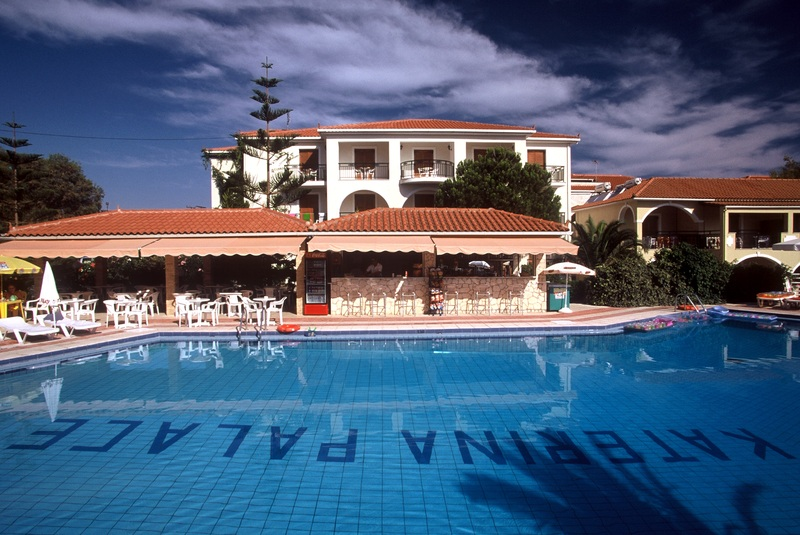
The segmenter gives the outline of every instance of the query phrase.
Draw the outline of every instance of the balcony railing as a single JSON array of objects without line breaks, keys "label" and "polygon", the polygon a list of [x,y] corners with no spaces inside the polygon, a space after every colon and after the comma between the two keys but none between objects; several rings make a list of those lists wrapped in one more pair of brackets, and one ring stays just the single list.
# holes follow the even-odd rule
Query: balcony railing
[{"label": "balcony railing", "polygon": [[565,170],[564,166],[546,166],[546,170],[551,174],[551,185],[558,186],[564,185],[565,179]]},{"label": "balcony railing", "polygon": [[285,166],[272,168],[272,176],[278,175],[282,174],[285,170],[290,170],[293,178],[299,177],[303,178],[305,182],[322,181],[322,182],[326,181],[326,169],[325,165],[321,165],[314,167],[295,165],[287,165]]},{"label": "balcony railing", "polygon": [[389,180],[389,167],[388,163],[361,164],[351,163],[339,163],[339,180],[370,180],[374,179],[381,180]]},{"label": "balcony railing", "polygon": [[645,249],[655,249],[670,248],[675,246],[679,243],[687,243],[701,249],[712,249],[717,250],[722,247],[722,239],[719,234],[709,233],[664,233],[664,234],[645,236],[641,242]]},{"label": "balcony railing", "polygon": [[754,231],[740,231],[736,233],[736,249],[757,249],[762,248],[771,249],[772,244],[780,241],[780,236],[772,236],[766,233]]},{"label": "balcony railing", "polygon": [[437,179],[442,180],[449,179],[454,177],[454,166],[453,162],[447,160],[429,159],[422,159],[420,160],[414,160],[406,161],[401,163],[401,180]]}]

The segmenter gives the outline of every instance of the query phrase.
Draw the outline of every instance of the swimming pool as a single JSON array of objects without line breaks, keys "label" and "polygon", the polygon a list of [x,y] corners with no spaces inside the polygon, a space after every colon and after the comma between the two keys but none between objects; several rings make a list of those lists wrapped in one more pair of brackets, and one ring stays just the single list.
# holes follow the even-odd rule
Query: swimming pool
[{"label": "swimming pool", "polygon": [[92,352],[80,359],[0,375],[0,528],[4,533],[105,532],[112,531],[354,533],[690,533],[791,533],[800,522],[796,496],[800,495],[800,371],[797,330],[770,332],[736,324],[686,324],[652,333],[544,336],[536,332],[498,337],[391,338],[324,341],[300,337],[288,344],[277,338],[250,341],[189,339]]}]

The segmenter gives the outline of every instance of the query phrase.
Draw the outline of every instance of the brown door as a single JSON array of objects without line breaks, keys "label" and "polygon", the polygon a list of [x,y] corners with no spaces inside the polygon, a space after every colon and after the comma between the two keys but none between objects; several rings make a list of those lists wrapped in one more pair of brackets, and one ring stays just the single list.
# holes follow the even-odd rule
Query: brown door
[{"label": "brown door", "polygon": [[374,194],[355,194],[354,198],[355,210],[356,212],[368,210],[376,208],[376,202]]},{"label": "brown door", "polygon": [[356,167],[374,167],[375,163],[375,149],[360,149],[356,148],[358,149],[354,149],[354,162]]},{"label": "brown door", "polygon": [[430,173],[433,169],[434,165],[433,161],[434,155],[434,151],[431,149],[414,149],[414,170],[415,176],[430,175]]},{"label": "brown door", "polygon": [[368,149],[358,148],[354,150],[354,163],[356,178],[364,179],[374,178],[375,166],[375,149]]},{"label": "brown door", "polygon": [[530,164],[537,164],[544,168],[546,165],[545,154],[545,150],[528,150],[527,157],[527,162]]}]

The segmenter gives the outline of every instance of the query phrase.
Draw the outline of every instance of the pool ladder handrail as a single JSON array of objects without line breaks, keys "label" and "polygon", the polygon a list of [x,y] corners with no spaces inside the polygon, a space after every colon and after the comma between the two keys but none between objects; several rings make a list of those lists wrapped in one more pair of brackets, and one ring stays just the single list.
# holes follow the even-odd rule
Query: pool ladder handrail
[{"label": "pool ladder handrail", "polygon": [[[236,333],[237,341],[241,343],[242,335],[247,329],[248,325],[248,315],[245,309],[241,310],[239,318],[239,323],[236,328]],[[257,323],[253,325],[257,341],[261,341],[262,335],[262,331]]]},{"label": "pool ladder handrail", "polygon": [[676,304],[675,308],[681,311],[681,305],[687,305],[692,307],[695,312],[701,312],[705,313],[707,311],[705,306],[700,299],[696,294],[679,294],[676,299]]}]

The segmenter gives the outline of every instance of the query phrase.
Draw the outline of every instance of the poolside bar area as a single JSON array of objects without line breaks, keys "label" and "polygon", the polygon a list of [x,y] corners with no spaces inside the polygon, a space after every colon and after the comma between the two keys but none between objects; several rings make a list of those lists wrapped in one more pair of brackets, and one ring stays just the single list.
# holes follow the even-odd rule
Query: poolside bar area
[{"label": "poolside bar area", "polygon": [[[387,278],[364,278],[344,277],[331,279],[330,315],[399,316],[418,316],[432,313],[429,277],[396,276]],[[504,277],[458,277],[444,278],[441,290],[441,309],[444,314],[452,315],[475,314],[519,314],[545,311],[546,295],[544,282],[534,277],[508,276]]]},{"label": "poolside bar area", "polygon": [[[388,316],[525,314],[547,311],[547,281],[542,273],[549,255],[574,254],[578,247],[563,239],[569,228],[559,223],[490,209],[432,209],[379,209],[346,216],[314,225],[314,232],[297,258],[297,310],[310,314],[325,314],[333,316]],[[323,281],[326,285],[325,306],[320,306],[320,289]]]}]

